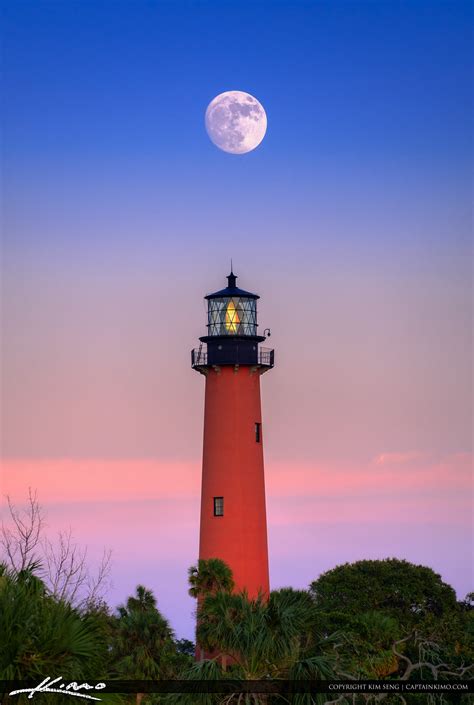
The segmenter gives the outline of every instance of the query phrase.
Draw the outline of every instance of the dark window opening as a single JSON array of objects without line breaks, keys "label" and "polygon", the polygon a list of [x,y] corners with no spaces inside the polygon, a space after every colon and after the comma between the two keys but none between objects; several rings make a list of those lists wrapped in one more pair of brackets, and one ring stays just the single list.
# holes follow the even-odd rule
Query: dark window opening
[{"label": "dark window opening", "polygon": [[257,422],[255,424],[255,439],[257,443],[260,443],[261,441],[261,423]]},{"label": "dark window opening", "polygon": [[214,516],[223,516],[224,514],[224,498],[222,497],[214,497]]}]

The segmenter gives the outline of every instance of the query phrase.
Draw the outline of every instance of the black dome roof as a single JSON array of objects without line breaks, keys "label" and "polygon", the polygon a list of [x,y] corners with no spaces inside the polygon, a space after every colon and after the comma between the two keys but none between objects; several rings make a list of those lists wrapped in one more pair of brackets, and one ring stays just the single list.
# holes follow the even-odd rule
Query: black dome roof
[{"label": "black dome roof", "polygon": [[209,300],[214,298],[231,297],[235,296],[256,299],[260,298],[258,294],[251,293],[241,289],[236,286],[236,282],[237,276],[232,272],[227,276],[228,282],[228,286],[225,288],[216,292],[206,295],[205,299]]}]

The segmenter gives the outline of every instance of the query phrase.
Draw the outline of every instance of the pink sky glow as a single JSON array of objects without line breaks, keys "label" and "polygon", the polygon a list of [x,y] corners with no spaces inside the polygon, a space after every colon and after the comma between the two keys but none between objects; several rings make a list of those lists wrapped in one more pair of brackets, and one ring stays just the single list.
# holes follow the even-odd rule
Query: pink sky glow
[{"label": "pink sky glow", "polygon": [[[365,558],[395,556],[431,566],[456,588],[461,598],[470,588],[470,521],[471,455],[461,453],[437,459],[416,452],[378,454],[364,466],[270,462],[266,469],[271,578],[273,587],[291,584],[304,587],[322,572],[342,562]],[[200,480],[200,463],[145,460],[54,459],[30,460],[4,460],[2,472],[2,510],[8,494],[17,505],[22,505],[30,487],[38,489],[38,497],[46,513],[48,535],[53,538],[58,531],[71,527],[76,541],[87,548],[91,564],[97,561],[104,546],[113,550],[112,586],[107,600],[114,608],[141,581],[155,591],[161,607],[180,635],[192,636],[192,601],[186,597],[186,569],[197,557]]]}]

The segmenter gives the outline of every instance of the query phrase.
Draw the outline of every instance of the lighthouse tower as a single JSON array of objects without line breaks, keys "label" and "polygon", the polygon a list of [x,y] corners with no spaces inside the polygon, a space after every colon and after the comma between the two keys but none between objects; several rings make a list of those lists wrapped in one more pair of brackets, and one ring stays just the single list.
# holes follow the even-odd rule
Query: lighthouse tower
[{"label": "lighthouse tower", "polygon": [[208,303],[207,334],[200,338],[201,345],[192,351],[192,367],[206,377],[199,559],[221,558],[232,568],[236,590],[246,590],[250,597],[256,597],[259,592],[269,594],[269,581],[263,449],[263,431],[260,392],[260,376],[274,365],[274,351],[260,346],[266,337],[257,334],[257,295],[236,287],[236,277],[231,271],[227,287],[205,297]]}]

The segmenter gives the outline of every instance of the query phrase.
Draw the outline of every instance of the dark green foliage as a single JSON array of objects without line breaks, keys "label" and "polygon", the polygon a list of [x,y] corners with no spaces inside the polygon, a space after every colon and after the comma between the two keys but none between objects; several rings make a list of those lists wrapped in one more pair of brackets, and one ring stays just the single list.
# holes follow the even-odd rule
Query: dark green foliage
[{"label": "dark green foliage", "polygon": [[187,639],[179,639],[175,641],[176,649],[178,654],[192,658],[194,658],[195,648],[195,644],[191,641]]},{"label": "dark green foliage", "polygon": [[173,677],[177,654],[172,631],[167,620],[162,616],[156,606],[156,600],[152,592],[144,587],[139,585],[136,590],[136,595],[129,597],[125,606],[118,607],[118,614],[112,634],[112,640],[111,659],[113,671],[123,679],[138,680],[169,678]]},{"label": "dark green foliage", "polygon": [[396,675],[399,669],[399,661],[392,651],[393,644],[401,637],[399,624],[397,620],[381,612],[369,611],[353,617],[347,620],[345,631],[345,638],[341,643],[338,650],[339,666],[342,671],[354,674],[363,679],[381,679]]},{"label": "dark green foliage", "polygon": [[31,570],[23,570],[18,573],[10,572],[3,567],[0,579],[0,679],[12,679],[40,681],[47,675],[60,675],[67,681],[102,678],[107,657],[107,642],[99,624],[92,615],[82,615],[67,603],[53,598],[47,594],[44,584]]},{"label": "dark green foliage", "polygon": [[458,608],[438,618],[433,615],[428,615],[417,629],[427,640],[439,644],[441,659],[457,667],[474,663],[474,610],[465,610],[460,602]]},{"label": "dark green foliage", "polygon": [[[196,592],[200,597],[197,636],[200,646],[215,658],[195,665],[186,677],[197,679],[210,678],[261,679],[267,678],[316,679],[393,679],[404,678],[443,679],[472,677],[474,669],[465,667],[474,663],[472,644],[472,602],[470,598],[458,604],[453,590],[431,569],[395,559],[381,561],[362,561],[337,567],[314,582],[308,592],[286,588],[250,601],[245,593],[234,594],[227,589],[219,589],[218,581],[207,579],[207,590]],[[293,705],[308,705],[328,700],[328,696],[312,696],[301,694],[289,699]],[[269,703],[277,700],[262,695],[240,700],[236,693],[235,698],[226,698],[225,703],[241,702]],[[218,696],[194,696],[182,702],[220,703],[223,699]],[[420,698],[409,696],[407,702],[419,703]],[[197,574],[195,569],[190,571],[191,579]],[[389,705],[390,697],[383,697]]]},{"label": "dark green foliage", "polygon": [[[14,574],[0,564],[0,678],[41,680],[47,675],[61,675],[65,681],[110,680],[116,678],[136,680],[188,678],[194,680],[287,678],[296,680],[337,678],[392,679],[403,677],[432,679],[435,671],[440,680],[474,677],[474,605],[472,594],[457,604],[452,588],[430,569],[394,559],[346,564],[329,571],[313,582],[309,591],[284,588],[251,600],[245,593],[232,593],[234,585],[230,567],[215,558],[189,570],[191,591],[198,599],[198,641],[212,659],[194,663],[194,644],[187,640],[176,640],[167,619],[159,612],[153,592],[140,585],[113,616],[104,602],[80,610],[50,595],[36,573],[38,565]],[[152,705],[165,702],[216,704],[223,702],[220,695],[169,696],[139,693],[131,695],[103,696],[104,705],[135,702]],[[270,705],[278,699],[262,695],[236,697],[225,702]],[[327,696],[290,695],[291,705],[312,705],[328,700]],[[407,705],[425,704],[425,696],[407,696]],[[390,705],[396,700],[387,698],[382,701]],[[66,698],[59,696],[54,700],[61,704]],[[451,702],[444,696],[444,705]]]},{"label": "dark green foliage", "polygon": [[[167,621],[156,608],[156,601],[151,591],[139,586],[135,595],[128,599],[126,605],[119,608],[117,616],[111,616],[106,603],[96,604],[81,613],[66,602],[49,595],[43,582],[29,569],[14,574],[0,564],[0,679],[31,680],[40,683],[48,674],[52,677],[62,676],[63,682],[99,680],[109,681],[118,677],[125,679],[176,678],[181,670],[189,667],[192,662],[190,655],[193,645],[185,640],[178,646]],[[103,705],[130,702],[132,697],[100,694]],[[55,703],[70,702],[65,696],[53,695]],[[24,695],[17,702],[30,702]],[[36,695],[36,699],[43,701],[47,696]]]},{"label": "dark green foliage", "polygon": [[99,627],[92,617],[81,615],[68,604],[49,597],[41,580],[29,571],[22,571],[17,575],[5,571],[0,581],[0,679],[35,679],[49,672],[57,672],[60,668],[62,677],[73,679],[93,677],[100,672],[100,666],[105,660],[106,646],[102,641]]},{"label": "dark green foliage", "polygon": [[281,670],[282,664],[295,661],[307,646],[311,616],[305,594],[297,591],[273,592],[268,601],[262,596],[252,600],[244,593],[232,594],[221,592],[206,597],[200,609],[197,636],[198,642],[206,651],[226,654],[230,659],[238,653],[240,666],[248,678],[261,678],[273,676]]},{"label": "dark green foliage", "polygon": [[362,678],[398,678],[409,672],[411,678],[434,678],[433,671],[428,667],[421,668],[415,665],[425,661],[437,667],[441,663],[449,664],[448,668],[439,668],[438,675],[440,679],[450,677],[443,673],[474,664],[474,633],[469,595],[463,603],[457,603],[454,590],[442,581],[439,575],[427,567],[414,565],[402,560],[388,559],[377,561],[360,561],[339,566],[323,575],[310,586],[321,628],[326,634],[338,628],[346,636],[338,649],[338,671]]},{"label": "dark green foliage", "polygon": [[[195,664],[184,676],[191,680],[211,680],[229,678],[235,681],[272,678],[329,678],[334,675],[332,664],[334,660],[330,653],[324,654],[321,645],[327,641],[317,639],[316,618],[313,600],[307,591],[285,588],[274,592],[268,597],[261,595],[251,600],[245,592],[232,593],[227,590],[210,590],[201,598],[197,631],[197,642],[209,654],[214,654],[214,658]],[[222,696],[196,694],[172,698],[173,702],[208,705],[222,702]],[[225,703],[253,703],[269,703],[270,699],[263,695],[234,693],[226,696]],[[291,701],[298,705],[308,705],[314,701],[308,696],[299,696]],[[191,580],[195,573],[190,571]]]},{"label": "dark green foliage", "polygon": [[350,564],[341,565],[323,574],[309,586],[319,613],[324,614],[328,627],[342,626],[345,618],[371,611],[379,611],[394,617],[404,628],[410,628],[421,622],[428,615],[439,617],[457,609],[456,595],[452,588],[441,580],[440,576],[431,569],[424,566],[414,565],[406,561],[392,558],[383,560],[363,560]]},{"label": "dark green foliage", "polygon": [[233,590],[234,584],[232,572],[225,562],[220,559],[214,558],[209,559],[199,559],[198,564],[190,567],[188,571],[189,591],[190,596],[196,598],[200,598],[218,591],[229,592]]}]

